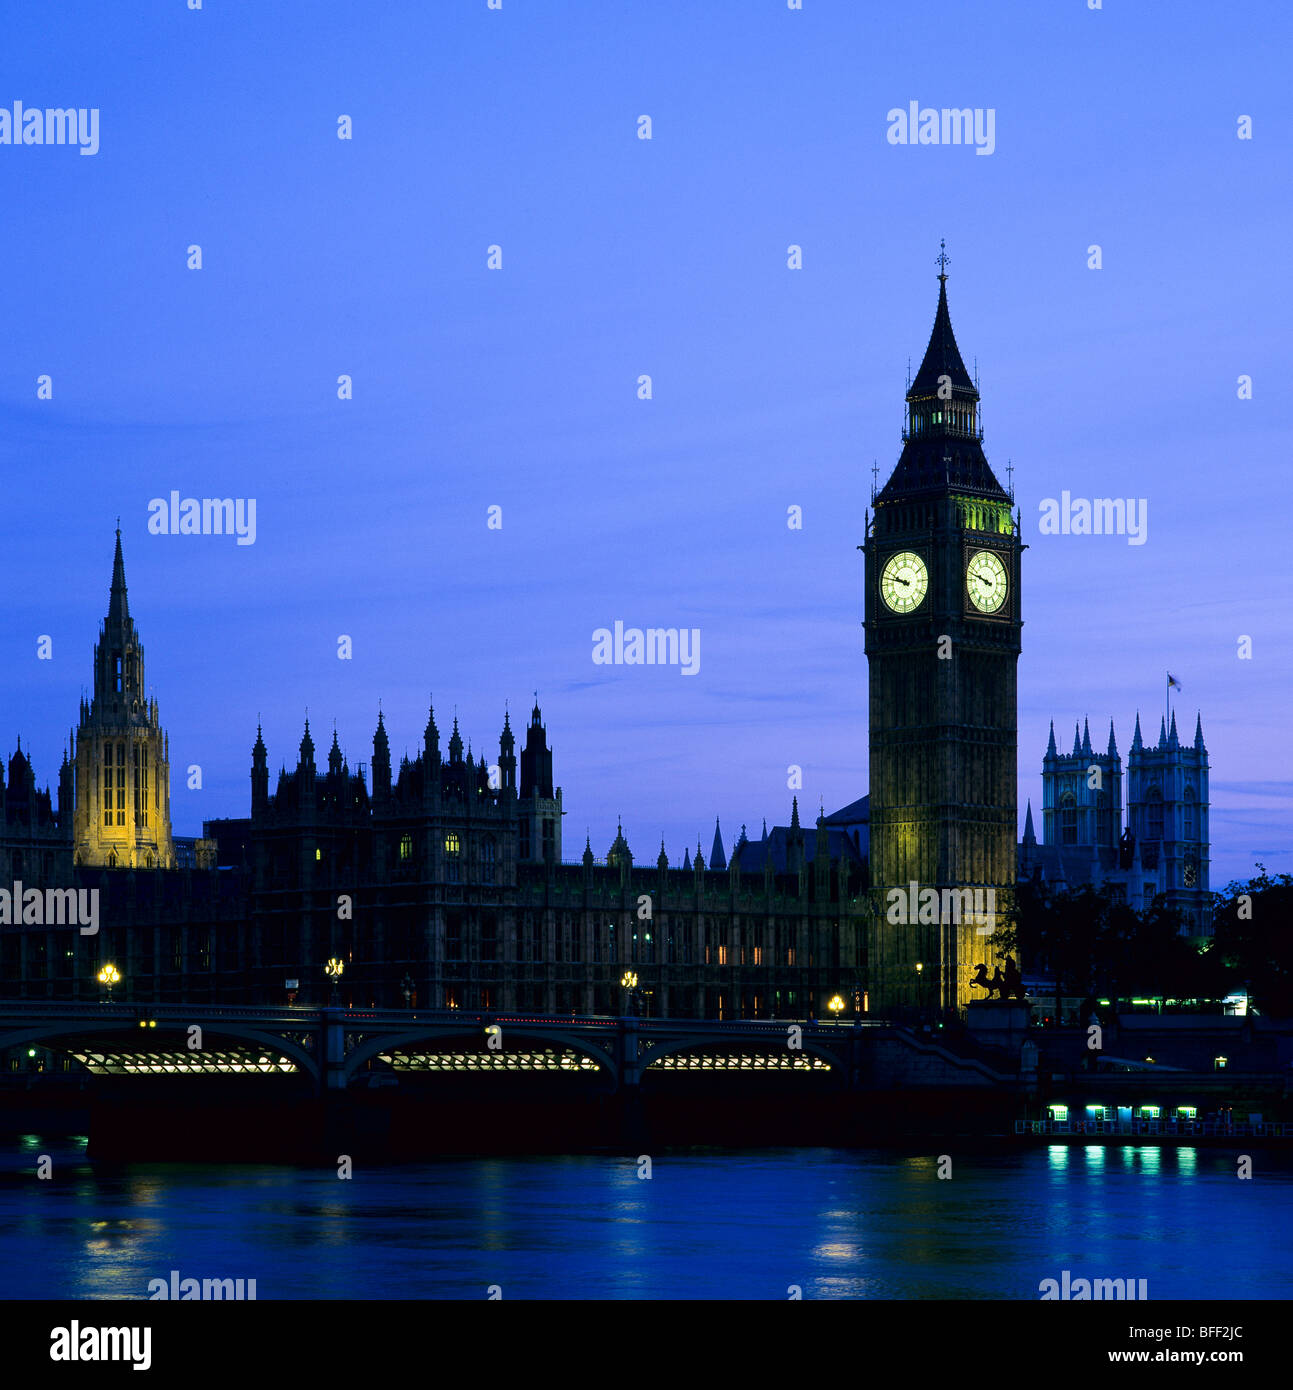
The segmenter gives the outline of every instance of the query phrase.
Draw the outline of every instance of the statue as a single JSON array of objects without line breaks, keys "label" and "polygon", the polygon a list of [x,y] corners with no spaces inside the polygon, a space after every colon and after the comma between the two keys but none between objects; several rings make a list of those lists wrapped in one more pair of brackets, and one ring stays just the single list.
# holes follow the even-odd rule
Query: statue
[{"label": "statue", "polygon": [[988,978],[986,962],[978,964],[970,981],[970,986],[985,989],[985,999],[991,999],[994,994],[1003,1001],[1013,998],[1021,1000],[1025,998],[1021,973],[1015,963],[1013,957],[1007,956],[1004,974],[1000,966],[995,967],[992,977]]}]

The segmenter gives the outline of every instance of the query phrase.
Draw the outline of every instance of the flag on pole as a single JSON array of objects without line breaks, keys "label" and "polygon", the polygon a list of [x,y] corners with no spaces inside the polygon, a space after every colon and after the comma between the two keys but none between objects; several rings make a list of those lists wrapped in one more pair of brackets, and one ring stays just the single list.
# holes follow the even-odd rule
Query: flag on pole
[{"label": "flag on pole", "polygon": [[1167,674],[1168,688],[1175,688],[1179,689],[1183,688],[1180,682],[1169,671]]}]

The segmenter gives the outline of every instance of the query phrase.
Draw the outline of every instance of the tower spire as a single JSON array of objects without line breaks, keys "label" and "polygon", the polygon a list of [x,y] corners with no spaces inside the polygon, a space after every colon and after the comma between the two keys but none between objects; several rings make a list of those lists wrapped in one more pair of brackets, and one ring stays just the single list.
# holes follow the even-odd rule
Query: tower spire
[{"label": "tower spire", "polygon": [[118,625],[129,622],[129,615],[120,528],[117,524],[112,579],[110,593],[110,602],[107,621],[109,625]]}]

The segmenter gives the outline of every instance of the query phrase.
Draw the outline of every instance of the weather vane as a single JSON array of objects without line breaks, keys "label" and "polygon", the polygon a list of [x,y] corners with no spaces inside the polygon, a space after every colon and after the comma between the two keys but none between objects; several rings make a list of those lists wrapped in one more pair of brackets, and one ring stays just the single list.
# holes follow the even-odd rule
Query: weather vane
[{"label": "weather vane", "polygon": [[946,267],[950,262],[950,258],[945,255],[945,240],[940,238],[940,255],[937,259],[936,263],[940,266],[940,273],[939,277],[940,281],[945,281],[947,277],[946,272]]}]

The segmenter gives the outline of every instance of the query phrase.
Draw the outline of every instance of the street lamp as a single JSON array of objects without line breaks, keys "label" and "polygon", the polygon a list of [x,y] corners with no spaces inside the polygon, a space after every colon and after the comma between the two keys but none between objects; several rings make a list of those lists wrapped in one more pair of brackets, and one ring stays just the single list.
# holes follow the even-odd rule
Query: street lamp
[{"label": "street lamp", "polygon": [[411,999],[415,989],[415,983],[409,974],[405,973],[401,981],[400,987],[405,1001],[406,1008],[410,1007]]},{"label": "street lamp", "polygon": [[627,970],[622,977],[620,984],[622,988],[628,991],[630,1011],[636,1012],[636,992],[638,981],[637,973]]},{"label": "street lamp", "polygon": [[338,957],[331,957],[325,965],[325,972],[332,981],[332,1006],[337,1007],[339,1000],[339,984],[344,971],[344,964]]},{"label": "street lamp", "polygon": [[837,992],[828,1002],[828,1007],[838,1023],[839,1014],[845,1007],[845,1002],[841,996]]},{"label": "street lamp", "polygon": [[97,976],[98,982],[106,987],[106,1002],[111,1003],[112,987],[120,981],[121,975],[113,963],[109,962],[104,964]]}]

